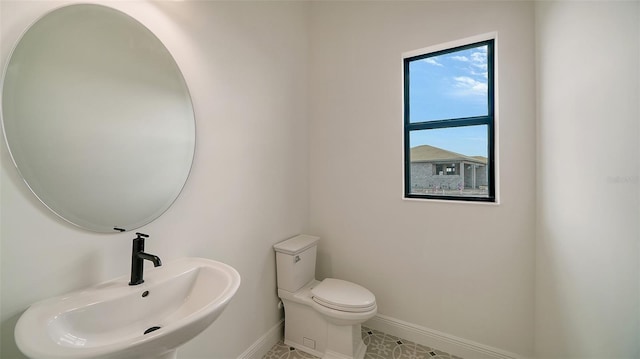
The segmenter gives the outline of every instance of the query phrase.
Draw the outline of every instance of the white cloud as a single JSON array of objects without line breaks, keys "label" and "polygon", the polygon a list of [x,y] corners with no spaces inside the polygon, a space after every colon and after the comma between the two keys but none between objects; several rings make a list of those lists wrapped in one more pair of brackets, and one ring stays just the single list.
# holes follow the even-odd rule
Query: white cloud
[{"label": "white cloud", "polygon": [[482,70],[485,71],[487,70],[487,56],[486,49],[483,51],[478,51],[471,53],[471,65]]},{"label": "white cloud", "polygon": [[486,52],[473,52],[471,55],[472,60],[476,63],[482,62],[480,63],[486,63],[487,56]]},{"label": "white cloud", "polygon": [[472,70],[470,72],[471,75],[475,76],[479,76],[485,79],[488,79],[488,73],[485,68],[485,71],[481,72],[477,72]]},{"label": "white cloud", "polygon": [[486,63],[473,63],[472,65],[477,68],[485,71],[489,68],[488,67]]},{"label": "white cloud", "polygon": [[469,50],[465,50],[454,55],[449,56],[448,59],[462,63],[456,66],[457,73],[462,75],[455,78],[455,86],[459,88],[464,88],[478,92],[482,91],[486,92],[487,85],[485,80],[488,78],[487,47],[483,46]]},{"label": "white cloud", "polygon": [[429,64],[437,66],[444,66],[436,60],[432,58],[427,58],[423,60],[423,61]]},{"label": "white cloud", "polygon": [[460,76],[458,77],[454,77],[455,83],[456,88],[460,89],[459,95],[486,95],[488,88],[488,84],[485,82],[478,81],[470,77],[464,76]]},{"label": "white cloud", "polygon": [[469,62],[469,58],[465,56],[461,56],[455,55],[457,56],[452,56],[451,59],[452,59],[463,62]]}]

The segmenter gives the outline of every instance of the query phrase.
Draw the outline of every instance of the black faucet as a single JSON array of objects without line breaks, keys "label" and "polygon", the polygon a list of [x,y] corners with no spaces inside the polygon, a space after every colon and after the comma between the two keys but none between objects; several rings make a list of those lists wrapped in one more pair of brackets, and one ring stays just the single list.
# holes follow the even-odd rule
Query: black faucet
[{"label": "black faucet", "polygon": [[154,255],[148,254],[144,252],[144,244],[145,238],[149,238],[149,235],[142,233],[136,232],[137,237],[133,241],[132,253],[131,276],[131,280],[128,285],[136,285],[140,284],[144,282],[143,278],[144,260],[148,260],[152,261],[155,268],[162,265],[160,258]]}]

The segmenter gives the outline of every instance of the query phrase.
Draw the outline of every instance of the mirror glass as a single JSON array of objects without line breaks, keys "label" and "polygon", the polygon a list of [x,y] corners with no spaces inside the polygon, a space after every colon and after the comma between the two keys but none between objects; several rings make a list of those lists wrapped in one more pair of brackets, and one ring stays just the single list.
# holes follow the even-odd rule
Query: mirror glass
[{"label": "mirror glass", "polygon": [[117,228],[131,230],[147,224],[166,211],[178,196],[189,174],[195,147],[195,120],[190,96],[184,79],[174,59],[158,38],[139,22],[122,12],[100,5],[81,4],[62,7],[43,16],[26,31],[14,49],[6,67],[2,86],[2,124],[9,150],[18,170],[33,193],[50,209],[64,219],[80,227],[97,232],[114,232]]}]

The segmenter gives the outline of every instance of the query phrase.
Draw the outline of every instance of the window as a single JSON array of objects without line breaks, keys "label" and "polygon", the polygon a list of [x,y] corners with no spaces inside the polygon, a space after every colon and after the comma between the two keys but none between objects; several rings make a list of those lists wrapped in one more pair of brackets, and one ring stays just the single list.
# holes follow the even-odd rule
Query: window
[{"label": "window", "polygon": [[405,198],[417,198],[495,202],[494,117],[494,40],[489,40],[405,58],[404,63],[404,150]]},{"label": "window", "polygon": [[456,164],[454,163],[452,164],[435,164],[436,170],[435,174],[440,175],[456,175]]}]

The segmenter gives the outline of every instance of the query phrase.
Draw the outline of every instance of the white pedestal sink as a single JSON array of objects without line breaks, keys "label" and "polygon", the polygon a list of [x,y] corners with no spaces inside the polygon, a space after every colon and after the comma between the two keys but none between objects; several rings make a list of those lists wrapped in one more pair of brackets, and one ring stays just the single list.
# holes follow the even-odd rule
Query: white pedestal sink
[{"label": "white pedestal sink", "polygon": [[182,258],[157,268],[149,268],[145,273],[144,283],[134,286],[128,286],[129,277],[125,276],[79,291],[33,304],[20,318],[15,329],[15,337],[18,347],[24,354],[33,359],[100,358],[120,359],[129,358],[176,358],[176,349],[197,335],[210,325],[221,313],[237,291],[241,280],[237,270],[223,263],[201,258]]}]

